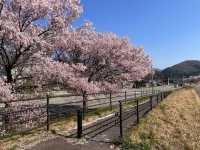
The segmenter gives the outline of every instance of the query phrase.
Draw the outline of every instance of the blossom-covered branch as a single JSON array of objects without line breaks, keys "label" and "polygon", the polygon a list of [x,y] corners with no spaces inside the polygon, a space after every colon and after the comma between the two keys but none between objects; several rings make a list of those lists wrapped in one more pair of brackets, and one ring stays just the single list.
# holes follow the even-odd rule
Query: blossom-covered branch
[{"label": "blossom-covered branch", "polygon": [[[78,17],[82,11],[82,8],[79,0],[5,0],[0,2],[0,64],[6,72],[7,82],[11,83],[14,79],[12,72],[14,70],[22,70],[20,68],[31,64],[30,60],[31,56],[39,51],[43,51],[42,52],[51,50],[54,44],[51,39],[59,35],[59,33],[65,31],[69,30],[72,21]],[[17,71],[18,74],[22,72]]]},{"label": "blossom-covered branch", "polygon": [[[51,58],[45,59],[46,55],[41,55],[37,57],[42,59],[32,68],[32,72],[36,71],[34,75],[35,80],[39,83],[52,81],[56,80],[57,82],[62,83],[67,87],[77,92],[86,92],[111,91],[119,89],[124,82],[131,80],[131,81],[140,80],[150,72],[151,68],[151,63],[149,58],[145,54],[143,48],[137,48],[130,44],[127,38],[121,38],[112,33],[104,33],[96,32],[92,26],[88,23],[83,26],[70,32],[65,32],[60,36],[54,39],[55,47],[53,48],[62,53],[60,54],[66,55],[64,60],[56,58],[63,61],[55,61]],[[59,57],[63,55],[57,56]]]}]

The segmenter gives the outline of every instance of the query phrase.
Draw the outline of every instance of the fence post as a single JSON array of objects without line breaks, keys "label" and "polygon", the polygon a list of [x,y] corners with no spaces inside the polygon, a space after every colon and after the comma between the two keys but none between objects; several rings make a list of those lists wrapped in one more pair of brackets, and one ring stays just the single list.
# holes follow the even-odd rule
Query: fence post
[{"label": "fence post", "polygon": [[159,102],[159,95],[157,93],[157,105]]},{"label": "fence post", "polygon": [[119,109],[120,107],[119,112],[121,114],[119,114],[120,128],[120,137],[123,138],[123,126],[122,122],[123,124],[122,119],[122,103],[123,102],[119,101]]},{"label": "fence post", "polygon": [[127,100],[127,92],[125,90],[125,103]]},{"label": "fence post", "polygon": [[153,96],[150,96],[150,108],[152,111],[153,107]]},{"label": "fence post", "polygon": [[47,103],[46,102],[46,106],[47,120],[47,126],[46,127],[48,132],[49,130],[49,123],[50,119],[49,116],[50,118],[49,113],[49,95],[47,93],[46,97]]},{"label": "fence post", "polygon": [[109,94],[110,106],[111,111],[112,109],[112,92],[110,92]]},{"label": "fence post", "polygon": [[82,120],[83,118],[82,117],[83,115],[81,110],[77,110],[77,138],[81,138],[82,136]]},{"label": "fence post", "polygon": [[111,111],[112,109],[112,92],[110,92],[109,95],[109,102],[110,104],[109,103],[110,109]]},{"label": "fence post", "polygon": [[135,99],[137,96],[137,94],[135,90]]},{"label": "fence post", "polygon": [[136,110],[137,112],[137,122],[139,125],[139,103],[138,98],[136,102],[137,104]]},{"label": "fence post", "polygon": [[85,118],[85,114],[87,109],[86,106],[87,108],[86,100],[86,96],[84,92],[82,96],[83,98],[83,102],[82,106],[83,105],[82,107],[83,111],[82,109],[83,120]]},{"label": "fence post", "polygon": [[164,98],[168,97],[167,96],[166,92],[164,92]]}]

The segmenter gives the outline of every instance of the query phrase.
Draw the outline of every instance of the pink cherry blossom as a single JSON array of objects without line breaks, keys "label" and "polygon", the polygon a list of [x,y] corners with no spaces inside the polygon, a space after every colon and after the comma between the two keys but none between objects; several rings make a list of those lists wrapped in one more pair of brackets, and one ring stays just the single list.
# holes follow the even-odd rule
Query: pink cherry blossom
[{"label": "pink cherry blossom", "polygon": [[69,32],[63,32],[61,36],[53,38],[55,45],[54,49],[58,49],[64,53],[69,59],[63,62],[55,61],[50,58],[46,55],[38,56],[38,60],[42,59],[33,67],[31,72],[35,72],[33,76],[34,81],[38,82],[38,84],[44,84],[49,82],[56,81],[66,86],[67,88],[79,93],[84,91],[91,92],[108,91],[112,91],[120,88],[123,83],[129,81],[129,80],[134,81],[139,80],[146,76],[151,70],[151,62],[147,55],[145,55],[143,48],[139,48],[135,47],[129,42],[127,38],[122,38],[112,33],[104,33],[96,32],[94,28],[88,22],[79,28],[73,30]]},{"label": "pink cherry blossom", "polygon": [[[7,82],[18,84],[18,78],[23,79],[23,77],[28,75],[32,77],[34,83],[38,85],[42,88],[42,84],[47,84],[53,82],[59,83],[76,92],[81,92],[85,91],[89,92],[96,91],[113,90],[119,88],[122,83],[129,81],[139,80],[145,76],[150,72],[150,60],[145,54],[143,48],[138,48],[132,45],[127,38],[119,37],[112,33],[105,33],[97,32],[90,22],[87,22],[78,28],[73,28],[71,25],[74,20],[82,13],[82,8],[79,0],[3,0],[0,5],[0,64],[5,70],[7,78]],[[51,58],[55,51],[56,50],[63,51],[68,58],[66,61],[56,61]]]},{"label": "pink cherry blossom", "polygon": [[[45,52],[49,52],[54,45],[52,38],[59,37],[62,32],[67,31],[71,28],[71,24],[82,12],[82,8],[79,0],[5,0],[0,2],[0,60],[0,64],[6,72],[7,82],[11,82],[16,79],[20,76],[22,76],[24,68],[28,65],[32,64],[32,56],[39,51]],[[11,75],[13,70],[18,70],[16,76]]]},{"label": "pink cherry blossom", "polygon": [[[20,102],[22,101],[10,102],[19,98],[15,92],[18,86],[23,85],[25,77],[30,77],[34,85],[38,85],[38,90],[44,89],[43,84],[57,83],[63,86],[70,91],[83,94],[104,91],[116,91],[122,87],[121,85],[130,80],[133,81],[139,80],[146,76],[151,70],[151,62],[148,56],[145,54],[144,49],[133,46],[127,38],[118,36],[113,33],[97,32],[90,22],[86,22],[81,26],[73,29],[72,24],[75,19],[79,17],[83,10],[79,0],[0,0],[0,66],[6,73],[7,81],[5,82],[0,78],[0,92],[1,100],[6,103],[11,103],[5,108],[12,112],[27,109],[17,116],[11,115],[8,121],[13,121],[12,125],[14,125],[17,117],[19,121],[30,120],[25,125],[33,127],[35,122],[30,122],[35,114],[39,115],[44,122],[46,116],[42,116],[46,110],[40,108],[43,104],[31,102]],[[56,50],[64,53],[65,59],[53,59]],[[40,107],[38,109],[30,110],[34,107]]]},{"label": "pink cherry blossom", "polygon": [[4,80],[0,78],[0,98],[1,96],[0,102],[2,103],[3,102],[7,102],[13,100],[15,97],[13,93],[12,95],[12,86],[4,81]]}]

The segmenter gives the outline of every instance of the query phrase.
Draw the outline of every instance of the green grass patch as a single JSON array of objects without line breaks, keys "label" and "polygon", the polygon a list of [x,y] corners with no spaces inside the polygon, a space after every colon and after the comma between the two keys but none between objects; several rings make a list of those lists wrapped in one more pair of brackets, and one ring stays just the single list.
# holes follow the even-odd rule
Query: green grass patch
[{"label": "green grass patch", "polygon": [[122,150],[150,150],[150,145],[146,143],[135,144],[128,138],[122,138],[124,139],[118,138],[120,139],[115,139],[111,142],[116,146],[118,147]]}]

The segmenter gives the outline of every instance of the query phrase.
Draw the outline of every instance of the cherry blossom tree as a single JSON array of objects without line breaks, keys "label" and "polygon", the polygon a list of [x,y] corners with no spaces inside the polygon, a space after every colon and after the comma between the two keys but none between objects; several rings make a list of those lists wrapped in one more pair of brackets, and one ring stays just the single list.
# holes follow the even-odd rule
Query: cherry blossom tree
[{"label": "cherry blossom tree", "polygon": [[[61,83],[70,89],[77,92],[94,92],[118,89],[123,82],[130,80],[138,80],[145,76],[149,71],[150,62],[148,57],[144,53],[143,49],[132,46],[126,38],[121,38],[112,33],[102,33],[96,32],[92,26],[88,22],[79,28],[75,29],[71,28],[71,24],[80,14],[82,10],[79,0],[6,0],[1,1],[0,14],[0,64],[6,72],[7,82],[11,83],[16,81],[18,77],[24,75],[26,71],[40,86],[43,83],[53,82],[55,80]],[[56,51],[63,51],[67,57],[66,62],[52,60],[52,54]],[[14,76],[11,71],[15,71]]]},{"label": "cherry blossom tree", "polygon": [[[11,102],[14,100],[18,101],[17,95],[13,87],[17,87],[17,83],[19,78],[24,78],[25,72],[30,70],[29,67],[35,64],[32,63],[37,62],[34,56],[38,53],[46,53],[47,56],[51,54],[54,46],[54,42],[52,39],[59,36],[63,31],[68,32],[71,27],[71,23],[82,13],[82,8],[79,0],[0,0],[0,68],[5,70],[7,79],[5,83],[3,79],[0,79],[0,83],[1,87],[0,90],[1,102],[5,102],[6,106],[6,111],[10,112],[24,110],[25,108],[28,110],[17,116],[16,115],[17,121],[22,121],[27,118],[30,121],[25,124],[33,124],[30,118],[32,118],[35,113],[39,115],[43,114],[43,109],[37,110],[32,110],[37,104],[29,102],[25,104],[20,101],[18,102]],[[13,115],[9,116],[6,116],[6,122],[14,121],[15,120]],[[15,123],[12,123],[13,126]]]},{"label": "cherry blossom tree", "polygon": [[32,67],[33,79],[35,84],[39,85],[51,82],[56,81],[70,89],[74,92],[78,93],[82,93],[85,98],[87,93],[93,93],[101,91],[107,91],[105,92],[115,91],[119,90],[122,86],[122,84],[128,81],[136,81],[141,79],[147,75],[151,70],[151,62],[148,56],[144,52],[143,48],[137,48],[130,44],[127,38],[121,38],[112,33],[104,33],[96,32],[90,24],[86,23],[86,24],[70,32],[66,32],[57,38],[54,39],[55,46],[54,49],[61,51],[61,53],[65,55],[65,60],[61,61],[54,61],[53,58],[47,57],[41,53],[36,55],[38,62]]},{"label": "cherry blossom tree", "polygon": [[[10,86],[17,85],[18,79],[28,76],[30,77],[34,84],[38,85],[39,89],[43,88],[42,85],[54,82],[59,83],[71,91],[85,95],[92,92],[107,91],[115,91],[121,88],[122,84],[130,80],[132,81],[139,80],[148,74],[151,70],[149,57],[145,55],[143,48],[138,48],[132,45],[127,38],[118,37],[118,36],[112,33],[101,33],[96,31],[89,22],[87,22],[78,28],[73,28],[72,23],[82,12],[82,8],[79,0],[0,0],[0,68],[3,68],[6,73],[7,81],[8,84],[0,80],[0,85],[6,85],[0,91],[4,97],[10,99],[14,95],[10,93]],[[26,107],[33,107],[33,104],[24,105],[19,103],[11,108],[14,110]],[[58,57],[66,56],[58,59],[52,58],[56,54],[63,54]],[[32,111],[23,116],[31,117]],[[43,110],[38,112],[43,115]]]},{"label": "cherry blossom tree", "polygon": [[41,53],[36,56],[40,61],[33,67],[31,72],[34,73],[34,80],[36,84],[47,83],[51,81],[55,80],[63,84],[67,87],[78,93],[106,91],[114,91],[120,88],[123,83],[129,81],[129,80],[134,81],[139,80],[147,75],[151,70],[151,62],[149,58],[145,54],[143,48],[137,48],[130,44],[127,38],[121,38],[112,33],[102,33],[96,32],[90,24],[86,23],[85,25],[81,27],[70,32],[67,32],[55,39],[54,43],[56,43],[54,49],[60,50],[64,53],[66,58],[65,61],[55,61],[51,58],[47,57]]},{"label": "cherry blossom tree", "polygon": [[[52,48],[53,43],[51,39],[59,35],[59,33],[69,29],[71,25],[72,21],[78,17],[82,11],[81,5],[79,0],[1,0],[0,3],[0,66],[3,67],[6,72],[7,80],[10,83],[16,80],[22,73],[25,68],[32,63],[30,60],[31,56],[40,51],[45,52]],[[15,71],[15,74],[11,73]]]}]

